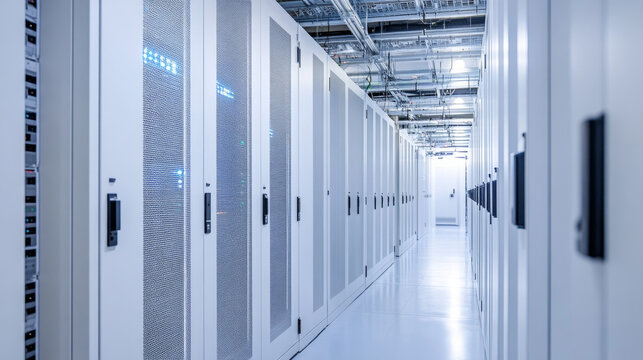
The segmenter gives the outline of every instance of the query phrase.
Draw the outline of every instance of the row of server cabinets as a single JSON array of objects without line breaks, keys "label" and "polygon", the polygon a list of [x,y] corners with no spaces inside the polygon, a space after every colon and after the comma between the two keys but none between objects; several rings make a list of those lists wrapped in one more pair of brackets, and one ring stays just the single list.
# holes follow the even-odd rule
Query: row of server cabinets
[{"label": "row of server cabinets", "polygon": [[[38,359],[41,352],[54,359],[288,359],[308,344],[417,238],[418,153],[410,137],[399,134],[394,121],[349,78],[338,64],[273,0],[208,1],[198,0],[157,1],[149,0],[80,1],[52,0],[40,4],[27,0],[26,12],[9,6],[4,9],[26,18],[25,163],[25,202],[21,204],[26,210],[24,359]],[[3,349],[3,359],[23,358],[10,346]],[[41,113],[46,125],[40,137]],[[46,246],[39,248],[41,233]],[[38,19],[46,19],[43,31]]]},{"label": "row of server cabinets", "polygon": [[[426,157],[419,158],[420,152],[414,145],[413,137],[405,130],[401,130],[399,138],[399,169],[398,169],[400,200],[399,218],[400,222],[399,227],[400,234],[398,243],[396,249],[398,256],[406,250],[418,240],[418,209],[425,209],[426,201],[418,201],[417,197],[419,189],[426,189],[426,182],[422,183],[418,189],[418,167],[422,164],[425,165]],[[421,219],[423,229],[428,216]],[[425,177],[428,172],[426,168],[422,167],[425,172],[421,175]]]},{"label": "row of server cabinets", "polygon": [[[496,95],[492,90],[491,71],[496,70],[485,63],[496,59],[486,55],[482,65],[482,72],[483,80],[478,90],[479,100],[475,108],[475,117],[471,131],[471,142],[469,154],[467,158],[466,179],[466,211],[468,242],[477,307],[480,315],[482,332],[485,343],[485,350],[487,358],[497,358],[497,348],[491,349],[498,337],[496,324],[499,315],[494,307],[497,303],[497,296],[493,297],[500,287],[497,271],[494,267],[495,253],[499,252],[498,247],[499,225],[498,212],[498,181],[501,175],[499,171],[508,171],[504,168],[499,169],[499,150],[497,133],[499,120],[493,114],[492,97]],[[500,186],[507,186],[506,181]]]}]

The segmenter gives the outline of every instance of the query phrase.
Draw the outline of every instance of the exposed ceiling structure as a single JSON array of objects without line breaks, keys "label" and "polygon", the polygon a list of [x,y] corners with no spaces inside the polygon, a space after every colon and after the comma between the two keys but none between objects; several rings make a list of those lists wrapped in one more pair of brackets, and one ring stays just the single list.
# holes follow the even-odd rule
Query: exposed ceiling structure
[{"label": "exposed ceiling structure", "polygon": [[393,117],[399,119],[400,128],[405,128],[414,135],[418,144],[434,154],[456,153],[468,147],[481,71],[482,42],[485,29],[486,0],[280,0],[280,4],[307,30],[355,82],[359,85]]}]

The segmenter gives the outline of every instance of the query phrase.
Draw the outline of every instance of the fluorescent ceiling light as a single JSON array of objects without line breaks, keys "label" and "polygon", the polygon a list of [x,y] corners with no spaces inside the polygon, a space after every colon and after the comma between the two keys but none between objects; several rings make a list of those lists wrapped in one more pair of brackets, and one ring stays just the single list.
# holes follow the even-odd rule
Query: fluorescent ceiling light
[{"label": "fluorescent ceiling light", "polygon": [[460,59],[457,60],[456,60],[452,63],[452,67],[451,72],[454,73],[462,73],[466,71],[465,67],[465,63],[464,60]]}]

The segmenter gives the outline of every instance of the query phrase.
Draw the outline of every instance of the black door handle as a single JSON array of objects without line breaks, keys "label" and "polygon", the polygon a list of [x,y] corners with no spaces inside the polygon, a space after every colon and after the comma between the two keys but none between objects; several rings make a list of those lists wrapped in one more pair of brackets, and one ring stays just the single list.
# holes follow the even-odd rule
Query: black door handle
[{"label": "black door handle", "polygon": [[121,228],[121,203],[116,194],[112,193],[107,195],[107,247],[113,247],[118,245],[118,232]]},{"label": "black door handle", "polygon": [[605,115],[596,118],[587,120],[583,123],[582,160],[582,216],[577,226],[578,234],[577,248],[580,253],[592,258],[603,259],[605,255],[605,167]]},{"label": "black door handle", "polygon": [[381,207],[382,209],[384,205],[383,204],[383,200],[384,198],[382,193],[381,195]]},{"label": "black door handle", "polygon": [[211,193],[207,192],[204,195],[204,230],[205,234],[210,234],[211,232]]},{"label": "black door handle", "polygon": [[360,196],[358,195],[356,195],[356,201],[357,215],[361,214],[360,213]]},{"label": "black door handle", "polygon": [[267,225],[269,221],[269,201],[268,194],[264,193],[263,196],[263,225]]},{"label": "black door handle", "polygon": [[297,202],[296,207],[297,215],[296,215],[298,223],[301,219],[301,197],[297,197]]},{"label": "black door handle", "polygon": [[393,195],[393,206],[395,206],[395,199],[396,199],[395,195]]},{"label": "black door handle", "polygon": [[387,207],[390,207],[390,195],[387,195]]},{"label": "black door handle", "polygon": [[375,196],[374,194],[374,208],[376,211],[377,207],[376,194]]},{"label": "black door handle", "polygon": [[348,198],[348,216],[352,215],[351,214],[351,198],[349,193]]}]

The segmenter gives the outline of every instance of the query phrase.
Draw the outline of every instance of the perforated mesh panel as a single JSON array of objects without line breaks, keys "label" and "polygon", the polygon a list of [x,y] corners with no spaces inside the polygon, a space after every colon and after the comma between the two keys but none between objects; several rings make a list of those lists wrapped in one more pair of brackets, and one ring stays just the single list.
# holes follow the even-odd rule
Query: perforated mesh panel
[{"label": "perforated mesh panel", "polygon": [[[397,174],[395,162],[395,142],[394,129],[389,126],[389,150],[388,155],[390,166],[391,171],[389,173],[390,187],[391,197],[396,196],[396,201],[395,205],[397,206],[396,183],[396,174]],[[395,239],[396,219],[396,208],[393,204],[393,199],[391,199],[391,205],[389,233],[388,249],[387,253],[390,254],[393,252],[393,248]]]},{"label": "perforated mesh panel", "polygon": [[386,258],[388,246],[388,232],[390,207],[387,206],[387,198],[389,191],[389,185],[388,178],[390,171],[388,161],[388,126],[385,118],[383,116],[382,121],[382,189],[384,195],[384,199],[382,215],[382,236],[381,234],[382,242],[382,259]]},{"label": "perforated mesh panel", "polygon": [[313,240],[313,310],[316,311],[324,305],[324,240],[325,233],[324,224],[324,199],[325,195],[324,182],[324,114],[325,109],[324,104],[324,93],[326,89],[324,81],[324,63],[314,55],[313,57],[313,162],[313,202],[314,200]]},{"label": "perforated mesh panel", "polygon": [[374,219],[375,225],[374,241],[375,247],[375,262],[377,265],[382,257],[381,244],[382,235],[381,232],[382,213],[383,211],[381,205],[382,181],[383,174],[382,171],[382,143],[381,120],[381,115],[378,113],[375,118],[375,143],[374,160],[375,174],[374,178],[375,182],[375,186],[374,190],[375,194],[375,198],[377,202]]},{"label": "perforated mesh panel", "polygon": [[346,186],[345,181],[346,169],[345,165],[346,135],[346,90],[344,82],[331,71],[330,80],[330,147],[331,177],[330,190],[331,200],[330,223],[330,285],[331,297],[337,296],[346,286],[346,252],[345,233],[347,209]]},{"label": "perforated mesh panel", "polygon": [[189,1],[160,1],[144,0],[144,70],[143,74],[144,104],[144,157],[143,164],[144,226],[144,359],[189,359],[190,339],[190,232],[189,225],[190,211],[189,194],[190,174],[189,131],[190,127],[189,108]]},{"label": "perforated mesh panel", "polygon": [[270,25],[270,310],[271,340],[275,339],[291,326],[291,242],[290,219],[290,171],[291,157],[290,153],[291,133],[291,36],[271,18]]},{"label": "perforated mesh panel", "polygon": [[219,88],[217,99],[217,184],[216,211],[217,243],[217,351],[218,359],[249,359],[252,355],[252,301],[251,240],[251,187],[250,86],[251,32],[250,28],[251,0],[236,0],[234,1],[217,1],[217,80]]},{"label": "perforated mesh panel", "polygon": [[373,194],[374,170],[373,142],[374,138],[373,130],[374,128],[373,108],[369,106],[367,109],[367,150],[365,154],[367,163],[366,169],[367,167],[366,187],[365,194],[369,200],[365,206],[366,221],[367,261],[367,266],[372,269],[373,263],[373,256],[374,252],[373,241],[374,230],[373,228],[374,224],[373,219],[373,198],[371,194]]},{"label": "perforated mesh panel", "polygon": [[[348,106],[349,150],[348,154],[349,158],[349,165],[348,169],[349,173],[350,190],[354,201],[349,219],[350,223],[350,229],[348,243],[349,273],[349,282],[352,282],[364,274],[364,260],[363,227],[364,210],[363,203],[363,139],[364,107],[363,98],[351,90],[348,90]],[[359,201],[360,213],[357,212],[358,201],[357,197],[359,195]]]}]

